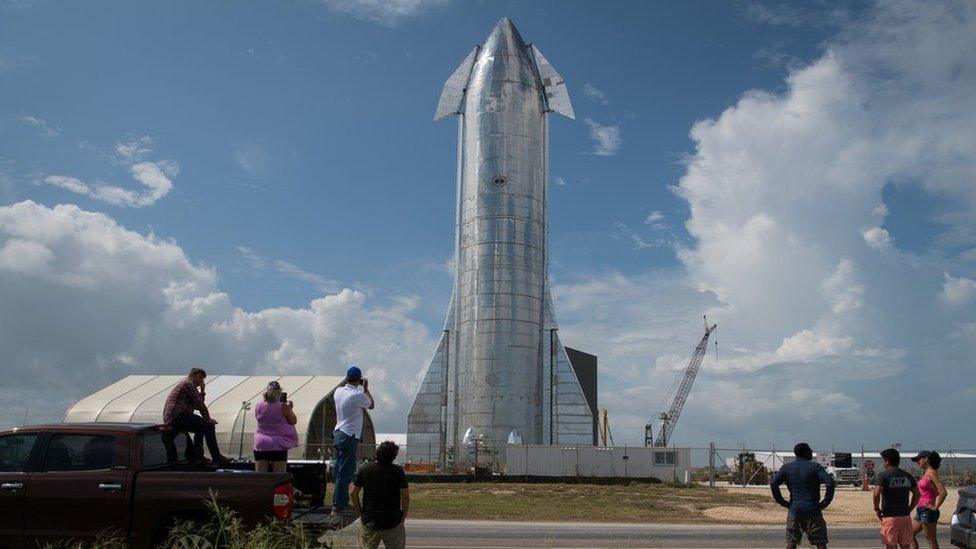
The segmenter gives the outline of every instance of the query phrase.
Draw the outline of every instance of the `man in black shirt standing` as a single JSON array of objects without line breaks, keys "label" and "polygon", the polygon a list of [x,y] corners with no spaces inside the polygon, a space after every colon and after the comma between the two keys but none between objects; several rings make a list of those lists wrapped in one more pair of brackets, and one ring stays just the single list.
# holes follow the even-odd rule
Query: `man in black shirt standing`
[{"label": "man in black shirt standing", "polygon": [[896,449],[890,448],[880,452],[885,468],[877,477],[877,484],[873,494],[874,508],[881,523],[881,539],[887,549],[909,549],[913,544],[915,537],[910,513],[919,501],[920,495],[916,479],[910,474],[899,468],[900,454]]},{"label": "man in black shirt standing", "polygon": [[[781,467],[772,480],[770,487],[773,497],[778,504],[789,509],[786,525],[786,549],[795,549],[802,539],[805,532],[810,544],[822,549],[826,548],[828,541],[826,524],[821,512],[831,503],[834,493],[834,481],[821,465],[812,461],[813,454],[809,444],[800,442],[794,448],[796,460]],[[780,487],[785,482],[790,492],[790,501],[784,499]],[[825,487],[824,499],[820,501],[820,489],[822,483]]]},{"label": "man in black shirt standing", "polygon": [[[409,490],[404,471],[401,467],[393,463],[399,449],[395,443],[387,440],[378,446],[375,453],[375,461],[361,468],[355,475],[350,497],[353,508],[361,514],[361,523],[360,544],[365,549],[376,549],[381,541],[386,549],[402,549],[406,547],[404,523],[409,509]],[[360,490],[364,491],[363,502],[360,501]]]}]

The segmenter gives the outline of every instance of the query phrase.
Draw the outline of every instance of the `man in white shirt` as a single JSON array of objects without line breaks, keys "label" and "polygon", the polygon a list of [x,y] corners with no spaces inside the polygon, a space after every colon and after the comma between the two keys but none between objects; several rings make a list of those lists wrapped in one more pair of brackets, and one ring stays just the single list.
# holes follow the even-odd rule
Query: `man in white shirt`
[{"label": "man in white shirt", "polygon": [[333,514],[345,513],[349,505],[349,485],[355,472],[357,447],[362,435],[364,419],[364,409],[374,409],[374,400],[368,389],[368,380],[362,377],[362,371],[356,366],[350,366],[347,372],[345,384],[333,392],[337,417],[336,427],[333,436],[335,450]]}]

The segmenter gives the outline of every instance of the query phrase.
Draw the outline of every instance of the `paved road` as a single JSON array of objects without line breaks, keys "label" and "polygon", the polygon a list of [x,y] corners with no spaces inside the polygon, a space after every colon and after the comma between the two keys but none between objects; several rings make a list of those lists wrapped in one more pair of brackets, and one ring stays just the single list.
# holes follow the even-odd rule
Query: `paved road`
[{"label": "paved road", "polygon": [[[783,527],[767,526],[690,525],[636,524],[599,524],[429,520],[409,520],[407,524],[408,546],[417,549],[446,549],[474,547],[486,549],[545,547],[543,548],[587,547],[695,549],[716,548],[780,548],[784,546]],[[878,529],[874,527],[836,527],[829,530],[831,548],[880,548]],[[337,535],[343,546],[354,547],[359,525],[358,521]],[[945,538],[942,542],[942,547],[949,547],[947,527],[942,527]]]}]

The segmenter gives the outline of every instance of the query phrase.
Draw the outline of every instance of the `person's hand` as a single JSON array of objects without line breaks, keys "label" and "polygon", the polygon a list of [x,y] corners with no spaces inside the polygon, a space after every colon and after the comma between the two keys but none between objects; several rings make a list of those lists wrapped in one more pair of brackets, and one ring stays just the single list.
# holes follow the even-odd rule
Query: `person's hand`
[{"label": "person's hand", "polygon": [[283,407],[288,410],[292,410],[294,406],[293,401],[289,400],[283,403]]},{"label": "person's hand", "polygon": [[938,507],[933,503],[926,506],[926,508],[936,512],[938,509]]},{"label": "person's hand", "polygon": [[362,380],[362,383],[364,390],[368,390],[368,379],[364,377]]},{"label": "person's hand", "polygon": [[217,425],[218,423],[218,421],[212,418],[210,418],[209,417],[208,422],[213,425]]}]

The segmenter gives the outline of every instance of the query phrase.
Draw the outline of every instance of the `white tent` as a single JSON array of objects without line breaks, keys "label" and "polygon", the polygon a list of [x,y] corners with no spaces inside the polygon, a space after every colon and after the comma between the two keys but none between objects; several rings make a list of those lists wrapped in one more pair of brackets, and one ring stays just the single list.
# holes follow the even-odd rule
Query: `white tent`
[{"label": "white tent", "polygon": [[[336,419],[333,391],[345,381],[342,376],[248,376],[211,374],[206,379],[207,406],[212,417],[218,421],[216,428],[218,442],[226,456],[251,455],[255,422],[252,410],[245,410],[245,405],[253,405],[259,401],[268,383],[276,379],[294,404],[300,445],[289,452],[289,459],[321,459],[323,450],[326,458],[331,457],[332,437]],[[130,375],[79,401],[68,409],[63,419],[65,423],[103,422],[142,423],[158,424],[162,422],[163,407],[170,391],[185,375]],[[371,420],[367,412],[365,422],[360,457],[371,458],[375,437]]]}]

